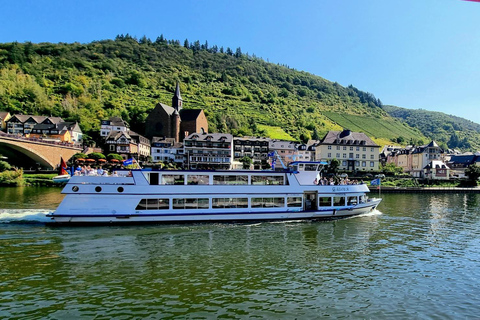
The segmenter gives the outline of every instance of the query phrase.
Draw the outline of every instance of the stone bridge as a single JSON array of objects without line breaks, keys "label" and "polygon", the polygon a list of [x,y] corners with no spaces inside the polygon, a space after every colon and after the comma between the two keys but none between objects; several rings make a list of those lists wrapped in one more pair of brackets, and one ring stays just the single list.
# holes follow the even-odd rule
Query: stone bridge
[{"label": "stone bridge", "polygon": [[43,167],[50,169],[56,169],[59,165],[61,156],[66,162],[75,154],[82,151],[81,148],[66,144],[43,141],[38,139],[34,139],[12,136],[5,134],[0,134],[0,145],[5,145],[19,152],[32,159]]}]

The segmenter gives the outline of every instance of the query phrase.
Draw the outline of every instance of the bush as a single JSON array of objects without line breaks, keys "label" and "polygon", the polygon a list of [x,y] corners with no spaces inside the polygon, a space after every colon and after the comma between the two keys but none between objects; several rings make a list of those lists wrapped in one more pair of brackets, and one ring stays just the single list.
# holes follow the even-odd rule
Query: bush
[{"label": "bush", "polygon": [[23,179],[23,171],[21,170],[16,170],[12,171],[7,171],[0,173],[0,185],[17,186],[22,186],[24,182]]},{"label": "bush", "polygon": [[9,170],[11,169],[11,165],[8,162],[4,161],[0,161],[0,172],[7,171],[5,170]]}]

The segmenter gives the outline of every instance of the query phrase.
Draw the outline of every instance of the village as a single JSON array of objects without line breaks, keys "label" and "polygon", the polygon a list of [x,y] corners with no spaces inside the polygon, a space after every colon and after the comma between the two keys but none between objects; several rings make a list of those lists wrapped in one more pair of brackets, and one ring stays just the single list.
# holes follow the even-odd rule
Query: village
[{"label": "village", "polygon": [[[324,161],[330,163],[336,158],[338,172],[368,175],[382,174],[382,168],[388,164],[397,168],[397,171],[417,179],[444,180],[465,178],[465,169],[470,165],[480,163],[480,154],[466,153],[462,154],[456,150],[444,150],[434,141],[422,146],[380,146],[364,133],[347,130],[339,131],[330,131],[320,140],[310,140],[305,143],[259,137],[235,137],[230,134],[209,132],[207,119],[202,109],[184,109],[178,82],[170,106],[159,102],[146,119],[144,136],[129,129],[129,124],[120,117],[112,117],[101,121],[100,134],[101,140],[97,146],[84,146],[83,135],[78,122],[66,122],[62,118],[33,115],[11,114],[7,112],[0,112],[0,122],[2,134],[6,135],[81,147],[84,154],[99,153],[106,155],[117,154],[124,160],[133,159],[140,165],[162,166],[169,165],[176,168],[222,170],[253,169],[260,170],[288,164],[295,161]],[[274,159],[280,159],[279,164]]]}]

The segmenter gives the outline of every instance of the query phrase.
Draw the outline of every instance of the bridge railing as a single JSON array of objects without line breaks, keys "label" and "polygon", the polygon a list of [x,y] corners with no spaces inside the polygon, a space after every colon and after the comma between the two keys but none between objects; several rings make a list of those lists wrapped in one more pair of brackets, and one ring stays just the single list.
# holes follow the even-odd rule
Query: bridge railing
[{"label": "bridge railing", "polygon": [[13,135],[0,131],[0,135],[3,136],[7,137],[11,139],[23,141],[39,142],[54,145],[63,146],[67,146],[77,148],[82,148],[82,145],[68,142],[45,140],[41,138],[31,138],[22,136],[14,135]]}]

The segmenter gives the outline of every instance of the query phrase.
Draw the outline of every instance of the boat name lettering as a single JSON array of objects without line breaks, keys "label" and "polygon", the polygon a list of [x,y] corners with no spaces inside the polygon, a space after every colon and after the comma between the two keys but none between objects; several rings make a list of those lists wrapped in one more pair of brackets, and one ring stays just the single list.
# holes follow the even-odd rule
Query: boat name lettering
[{"label": "boat name lettering", "polygon": [[336,192],[349,191],[349,187],[343,187],[339,186],[341,187],[332,187],[332,192]]}]

